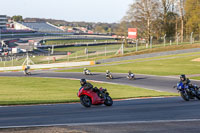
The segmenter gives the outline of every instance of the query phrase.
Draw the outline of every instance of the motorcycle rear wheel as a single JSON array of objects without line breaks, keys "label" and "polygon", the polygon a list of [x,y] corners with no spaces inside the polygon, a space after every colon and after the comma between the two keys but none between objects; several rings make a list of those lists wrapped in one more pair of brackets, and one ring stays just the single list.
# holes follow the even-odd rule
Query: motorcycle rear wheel
[{"label": "motorcycle rear wheel", "polygon": [[113,102],[112,98],[110,96],[106,96],[106,100],[104,102],[105,105],[108,106],[112,106]]},{"label": "motorcycle rear wheel", "polygon": [[84,95],[80,97],[80,101],[82,105],[86,107],[90,107],[92,103],[90,97],[89,97],[85,95]]},{"label": "motorcycle rear wheel", "polygon": [[190,99],[188,95],[182,92],[180,92],[181,97],[186,101],[190,101],[188,100]]}]

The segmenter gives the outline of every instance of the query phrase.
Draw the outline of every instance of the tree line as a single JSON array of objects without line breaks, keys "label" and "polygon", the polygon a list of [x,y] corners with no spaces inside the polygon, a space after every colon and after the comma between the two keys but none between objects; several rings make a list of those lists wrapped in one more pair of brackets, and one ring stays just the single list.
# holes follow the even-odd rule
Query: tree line
[{"label": "tree line", "polygon": [[83,22],[69,22],[64,20],[60,20],[40,18],[27,18],[23,19],[21,15],[11,17],[13,20],[21,22],[49,22],[55,25],[59,26],[80,27],[84,27],[95,32],[99,33],[103,33],[116,34],[122,36],[127,36],[127,29],[132,27],[138,29],[138,38],[142,38],[146,39],[149,44],[150,42],[150,38],[154,37],[153,38],[158,40],[163,37],[171,37],[175,38],[179,37],[181,42],[186,38],[183,38],[192,34],[197,34],[200,39],[200,0],[134,0],[134,2],[130,5],[128,10],[126,14],[122,19],[120,23],[105,23]]},{"label": "tree line", "polygon": [[133,4],[130,5],[128,10],[126,14],[127,15],[123,17],[121,24],[121,30],[125,31],[127,27],[126,28],[127,23],[130,23],[130,26],[138,29],[138,33],[139,37],[144,38],[150,43],[150,38],[152,37],[156,39],[158,39],[162,37],[180,37],[180,41],[182,42],[183,41],[185,36],[189,36],[192,34],[198,34],[200,37],[200,0],[135,0]]},{"label": "tree line", "polygon": [[94,32],[101,33],[106,33],[110,34],[113,33],[113,29],[116,29],[118,27],[119,23],[104,23],[98,22],[100,23],[88,22],[83,22],[85,21],[77,22],[71,22],[63,20],[50,19],[42,18],[24,18],[20,15],[16,15],[9,18],[17,22],[48,22],[57,26],[61,26],[76,27],[84,27],[88,29],[89,30],[93,30]]}]

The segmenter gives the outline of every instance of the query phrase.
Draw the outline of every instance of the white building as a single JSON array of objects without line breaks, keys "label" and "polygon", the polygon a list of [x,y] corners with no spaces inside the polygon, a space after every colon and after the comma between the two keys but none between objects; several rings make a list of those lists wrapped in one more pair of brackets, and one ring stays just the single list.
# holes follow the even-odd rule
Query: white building
[{"label": "white building", "polygon": [[7,25],[8,20],[6,15],[0,15],[0,29],[5,29],[6,27],[6,23]]}]

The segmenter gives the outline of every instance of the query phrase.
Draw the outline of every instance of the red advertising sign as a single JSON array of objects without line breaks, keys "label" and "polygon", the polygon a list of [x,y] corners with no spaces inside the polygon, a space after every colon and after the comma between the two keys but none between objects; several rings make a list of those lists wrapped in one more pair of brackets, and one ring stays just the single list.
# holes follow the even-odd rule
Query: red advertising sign
[{"label": "red advertising sign", "polygon": [[135,39],[137,38],[137,28],[128,28],[128,38]]}]

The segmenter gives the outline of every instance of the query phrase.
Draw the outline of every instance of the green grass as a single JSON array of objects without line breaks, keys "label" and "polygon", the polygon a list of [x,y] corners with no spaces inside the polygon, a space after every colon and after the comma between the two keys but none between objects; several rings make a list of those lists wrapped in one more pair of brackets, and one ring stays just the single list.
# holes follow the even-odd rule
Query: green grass
[{"label": "green grass", "polygon": [[200,80],[200,77],[198,76],[196,77],[192,77],[189,79]]},{"label": "green grass", "polygon": [[[52,78],[43,78],[23,77],[1,77],[0,80],[1,85],[0,92],[0,105],[15,105],[36,104],[57,103],[77,102],[80,100],[77,96],[77,92],[80,87],[80,82],[77,80],[60,79]],[[110,94],[113,99],[129,98],[140,97],[148,97],[169,96],[177,96],[177,94],[175,93],[161,92],[133,87],[124,85],[122,85],[98,83],[94,82],[96,83],[92,83],[94,86],[107,88]]]},{"label": "green grass", "polygon": [[[104,72],[107,70],[109,70],[114,73],[127,73],[129,69],[130,70],[135,73],[142,74],[161,75],[168,76],[166,75],[171,75],[190,74],[195,74],[200,73],[200,62],[191,61],[194,59],[199,58],[200,58],[200,52],[196,52],[198,53],[190,53],[173,55],[156,57],[151,58],[139,59],[132,60],[126,61],[117,62],[113,63],[105,64],[105,66],[99,66],[88,68],[93,72]],[[62,70],[62,72],[82,72],[82,69],[72,69],[70,70]],[[123,64],[118,64],[121,63]]]},{"label": "green grass", "polygon": [[[160,52],[177,50],[184,49],[199,48],[200,46],[200,44],[191,44],[179,45],[175,45],[163,47],[158,47],[162,45],[153,45],[158,48],[147,49],[146,50],[144,46],[137,47],[140,51],[135,52],[135,47],[131,46],[131,44],[128,48],[124,48],[124,55],[120,54],[117,54],[116,56],[117,49],[118,51],[121,46],[121,44],[117,44],[113,45],[107,45],[106,48],[107,52],[111,52],[105,55],[105,45],[97,46],[88,46],[89,53],[88,57],[84,52],[85,52],[85,47],[76,47],[60,48],[56,48],[55,51],[69,51],[72,53],[68,58],[67,54],[65,57],[58,59],[56,56],[56,63],[64,62],[75,61],[83,61],[94,60],[105,59],[109,58],[125,56],[134,55],[144,54],[151,53]],[[18,66],[22,65],[22,64],[25,59],[20,59],[22,60],[14,60],[13,64],[12,61],[0,62],[0,67],[2,67],[6,66],[6,67],[14,65],[14,66]],[[46,64],[48,63],[48,59],[44,60],[44,56],[38,56],[34,58],[30,58],[36,63],[34,64]],[[55,63],[55,62],[52,61],[52,57],[50,57],[50,63]]]},{"label": "green grass", "polygon": [[100,40],[88,39],[78,39],[70,40],[72,39],[67,39],[65,40],[47,40],[45,43],[45,45],[54,45],[59,44],[57,45],[62,44],[70,44],[75,43],[90,42],[99,42],[112,41],[116,41],[113,39],[104,39]]}]

